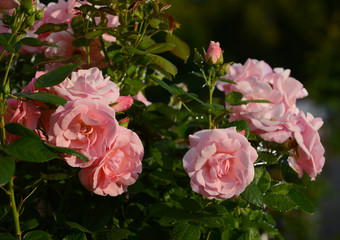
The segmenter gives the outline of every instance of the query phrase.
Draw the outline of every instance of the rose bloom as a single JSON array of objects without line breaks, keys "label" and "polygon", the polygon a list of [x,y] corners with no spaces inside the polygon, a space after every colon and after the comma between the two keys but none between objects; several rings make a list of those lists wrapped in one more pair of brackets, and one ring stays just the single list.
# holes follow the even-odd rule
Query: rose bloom
[{"label": "rose bloom", "polygon": [[147,99],[140,90],[133,98],[136,100],[137,100],[143,103],[147,106],[151,105],[152,103],[149,101]]},{"label": "rose bloom", "polygon": [[320,138],[318,131],[323,124],[322,118],[316,118],[310,113],[305,114],[304,112],[300,111],[296,116],[294,120],[290,124],[290,129],[292,130],[294,139],[298,145],[296,150],[295,148],[291,150],[291,155],[288,159],[290,166],[298,173],[300,178],[302,177],[304,171],[314,180],[317,175],[321,173],[323,167],[325,162],[324,152],[325,153],[324,148],[321,143]]},{"label": "rose bloom", "polygon": [[[62,34],[62,32],[55,33],[49,32],[38,35],[34,33],[43,25],[48,23],[57,24],[65,23],[69,25],[73,18],[78,11],[73,8],[82,6],[81,4],[75,0],[63,1],[65,0],[60,0],[57,2],[50,2],[47,6],[37,1],[37,9],[39,10],[45,8],[42,19],[36,21],[33,26],[28,29],[26,37],[33,37],[45,42],[50,42],[55,43],[54,38],[60,39],[62,37],[55,37],[59,34]],[[43,52],[47,49],[51,51],[49,47],[45,46],[33,47],[27,46],[23,46],[20,53],[30,53]],[[62,44],[61,49],[65,48]]]},{"label": "rose bloom", "polygon": [[89,167],[82,169],[79,174],[81,183],[89,190],[97,194],[115,196],[127,191],[127,187],[135,182],[139,174],[142,170],[142,160],[144,152],[143,146],[137,134],[130,130],[120,126],[118,128],[118,132],[113,143],[109,146],[107,148],[105,153]]},{"label": "rose bloom", "polygon": [[50,128],[48,133],[49,137],[49,142],[54,145],[61,147],[67,147],[78,151],[89,158],[89,162],[84,162],[73,155],[66,156],[65,159],[70,166],[77,167],[88,167],[96,160],[106,152],[106,148],[111,145],[114,138],[117,133],[118,123],[115,117],[115,111],[107,105],[99,101],[88,98],[79,99],[66,103],[64,107],[59,106],[51,116],[50,123]]},{"label": "rose bloom", "polygon": [[242,134],[237,132],[235,127],[223,129],[203,130],[189,136],[190,144],[190,149],[185,155],[183,159],[183,165],[190,178],[190,182],[192,190],[210,199],[216,199],[220,200],[230,198],[234,198],[240,195],[251,182],[254,177],[254,169],[253,164],[256,160],[258,156],[256,151]]},{"label": "rose bloom", "polygon": [[220,43],[218,42],[211,41],[209,47],[205,56],[205,61],[207,62],[211,61],[213,63],[211,64],[216,64],[219,60],[222,54],[222,49],[220,47]]},{"label": "rose bloom", "polygon": [[113,106],[112,104],[113,109],[117,112],[122,112],[127,110],[132,106],[133,102],[133,98],[130,96],[120,96],[114,104]]},{"label": "rose bloom", "polygon": [[114,82],[110,81],[110,77],[104,78],[101,71],[95,67],[89,69],[83,70],[79,70],[76,72],[72,72],[71,77],[66,79],[59,84],[50,88],[50,91],[54,92],[58,95],[61,96],[70,101],[78,99],[87,98],[96,99],[106,104],[111,104],[117,101],[119,94],[119,88]]},{"label": "rose bloom", "polygon": [[231,106],[227,104],[227,108],[231,108],[232,112],[230,116],[230,121],[241,120],[247,120],[250,130],[261,137],[265,140],[281,143],[285,142],[291,135],[291,131],[286,128],[286,124],[291,117],[292,114],[296,114],[299,110],[296,106],[296,99],[307,96],[307,92],[299,81],[293,78],[289,77],[290,71],[279,68],[272,69],[268,64],[263,61],[248,59],[244,65],[238,64],[233,64],[230,68],[228,74],[224,77],[237,83],[233,84],[218,81],[217,86],[219,90],[224,91],[226,95],[233,91],[242,93],[243,97],[242,100],[267,100],[271,103],[263,103],[249,102],[251,103],[235,106]]},{"label": "rose bloom", "polygon": [[[38,107],[32,100],[22,101],[18,99],[8,99],[7,102],[7,107],[6,107],[4,116],[5,120],[5,124],[12,122],[14,122],[19,123],[32,130],[35,130],[37,127],[39,119],[41,115],[41,114]],[[6,142],[9,143],[18,139],[20,138],[7,132],[6,133]]]}]

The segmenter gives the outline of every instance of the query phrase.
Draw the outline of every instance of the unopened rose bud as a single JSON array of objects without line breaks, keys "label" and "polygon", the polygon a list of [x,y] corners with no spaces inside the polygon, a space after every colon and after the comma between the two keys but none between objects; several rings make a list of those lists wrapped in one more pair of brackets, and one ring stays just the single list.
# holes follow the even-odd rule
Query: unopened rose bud
[{"label": "unopened rose bud", "polygon": [[42,10],[38,10],[35,14],[35,19],[37,20],[41,20],[43,16],[44,12],[44,9],[40,9]]},{"label": "unopened rose bud", "polygon": [[220,47],[220,43],[218,42],[211,41],[209,47],[205,56],[205,61],[210,64],[218,64],[223,63],[223,59],[222,50]]},{"label": "unopened rose bud", "polygon": [[24,0],[21,2],[21,6],[28,15],[31,15],[33,12],[33,4],[32,0]]},{"label": "unopened rose bud", "polygon": [[226,63],[222,65],[217,69],[217,72],[219,76],[226,75],[228,72],[231,65],[230,63]]}]

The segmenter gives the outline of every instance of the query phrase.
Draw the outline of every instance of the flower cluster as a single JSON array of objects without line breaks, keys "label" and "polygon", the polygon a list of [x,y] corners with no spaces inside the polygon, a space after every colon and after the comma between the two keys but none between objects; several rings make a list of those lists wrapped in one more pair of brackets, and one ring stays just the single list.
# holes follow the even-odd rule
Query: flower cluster
[{"label": "flower cluster", "polygon": [[[237,92],[242,94],[242,101],[248,103],[233,106],[226,102],[226,108],[231,111],[228,121],[247,120],[250,131],[267,141],[276,142],[280,144],[287,142],[289,155],[288,162],[301,178],[304,171],[314,180],[321,171],[325,162],[324,151],[318,132],[323,123],[321,118],[314,118],[310,113],[306,114],[297,108],[295,101],[308,95],[307,91],[299,81],[289,76],[291,71],[280,68],[273,69],[263,61],[248,59],[244,65],[236,64],[228,66],[228,74],[222,77],[233,83],[218,81],[216,85],[219,90],[224,91],[226,95]],[[190,142],[190,149],[183,158],[183,165],[190,178],[190,183],[193,190],[210,199],[222,199],[238,197],[252,181],[254,177],[254,164],[258,157],[257,152],[240,132],[234,127],[223,129],[215,129],[203,130],[189,136]],[[212,41],[205,56],[205,61],[209,64],[219,67],[223,62],[222,51],[218,43]],[[205,81],[210,89],[214,89],[214,80],[209,79]]]},{"label": "flower cluster", "polygon": [[[61,65],[63,61],[75,56],[79,56],[84,62],[90,62],[90,66],[102,67],[106,64],[103,52],[101,50],[101,45],[98,38],[96,38],[90,41],[88,50],[85,46],[76,46],[72,43],[77,39],[77,35],[71,25],[72,20],[77,19],[74,17],[80,17],[80,12],[79,8],[84,4],[88,5],[88,1],[80,1],[72,0],[68,1],[62,0],[58,0],[58,2],[51,2],[47,6],[37,1],[36,6],[37,10],[43,11],[42,18],[37,20],[27,31],[26,37],[35,38],[43,42],[50,44],[55,44],[60,47],[57,47],[45,45],[37,46],[30,46],[24,45],[20,50],[21,53],[44,53],[46,58],[51,60],[45,65],[45,70],[51,70]],[[95,17],[94,21],[90,22],[95,26],[105,23],[105,27],[117,27],[119,23],[118,17],[111,14],[105,14],[105,19],[101,19],[101,17]],[[50,24],[57,26],[62,26],[62,24],[66,24],[66,28],[61,31],[50,31],[40,30],[43,32],[39,34],[37,32],[40,28],[48,25]],[[10,33],[11,29],[2,21],[2,17],[0,14],[0,33]],[[116,41],[115,37],[105,32],[102,36],[103,40],[111,43]],[[7,13],[12,14],[13,10],[12,10]],[[89,59],[87,59],[87,55],[89,55]]]},{"label": "flower cluster", "polygon": [[[88,157],[89,161],[85,162],[73,155],[66,155],[64,158],[70,166],[82,168],[80,175],[81,181],[86,188],[98,194],[115,196],[127,191],[127,186],[133,184],[142,170],[141,163],[144,151],[140,138],[134,132],[119,125],[116,116],[116,112],[126,110],[131,106],[133,101],[130,96],[120,96],[118,86],[108,78],[104,78],[101,71],[97,68],[91,68],[86,70],[80,70],[72,73],[70,78],[66,78],[62,83],[52,87],[40,89],[40,91],[54,94],[63,97],[68,100],[66,104],[55,109],[36,101],[24,101],[17,99],[9,99],[5,119],[6,123],[17,122],[37,132],[45,140],[49,143],[59,147],[67,147],[75,150]],[[44,72],[38,72],[33,80],[24,88],[23,92],[37,92],[34,83],[38,77],[44,74]],[[14,135],[7,134],[8,142],[15,140]],[[47,135],[42,134],[41,129],[43,129]]]},{"label": "flower cluster", "polygon": [[294,144],[292,144],[290,163],[293,168],[298,172],[301,178],[304,171],[308,173],[313,180],[321,171],[325,161],[324,154],[324,149],[320,141],[318,130],[323,125],[322,118],[314,118],[309,112],[307,115],[296,106],[296,100],[307,96],[308,94],[306,90],[300,82],[290,76],[290,70],[285,70],[281,68],[276,68],[272,69],[268,64],[263,61],[248,59],[244,65],[238,64],[231,65],[228,74],[223,77],[233,81],[237,84],[229,84],[221,81],[217,85],[218,89],[224,91],[226,95],[232,92],[240,92],[243,96],[242,100],[267,100],[271,103],[250,102],[246,105],[231,106],[226,102],[226,107],[232,111],[230,118],[231,121],[240,120],[247,120],[249,127],[251,131],[265,140],[276,142],[281,144],[287,141],[295,141],[297,144],[297,152]]}]

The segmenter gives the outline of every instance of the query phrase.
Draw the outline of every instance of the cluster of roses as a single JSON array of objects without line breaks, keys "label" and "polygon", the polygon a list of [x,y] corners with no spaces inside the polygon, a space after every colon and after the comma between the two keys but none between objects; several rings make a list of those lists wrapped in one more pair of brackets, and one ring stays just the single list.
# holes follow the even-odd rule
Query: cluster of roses
[{"label": "cluster of roses", "polygon": [[[103,78],[102,73],[97,67],[71,73],[71,78],[67,78],[57,86],[39,89],[40,92],[46,92],[58,95],[66,99],[67,103],[54,109],[43,103],[36,101],[23,101],[19,99],[8,99],[5,115],[5,123],[18,122],[31,129],[36,131],[41,138],[51,144],[61,147],[71,148],[85,155],[90,161],[84,162],[73,155],[68,155],[64,158],[70,166],[82,168],[79,174],[82,185],[97,194],[116,196],[126,191],[128,186],[134,183],[142,169],[141,163],[144,152],[143,145],[136,133],[120,125],[116,118],[116,112],[126,111],[133,104],[133,99],[129,96],[119,96],[119,87],[108,78]],[[24,88],[22,92],[38,92],[34,84],[37,78],[45,72],[37,72],[36,77]],[[17,137],[8,133],[6,137],[8,142],[14,141]],[[142,101],[146,100],[136,97]]]},{"label": "cluster of roses", "polygon": [[[39,136],[48,143],[61,147],[68,147],[80,152],[90,159],[86,163],[74,156],[66,156],[65,159],[70,166],[82,168],[79,174],[82,184],[96,194],[116,196],[127,190],[127,186],[133,184],[141,171],[141,162],[144,152],[143,146],[139,138],[134,132],[119,125],[114,113],[125,111],[132,105],[133,99],[129,96],[120,96],[119,87],[108,78],[103,78],[102,73],[97,67],[72,73],[71,78],[67,78],[59,85],[38,90],[34,85],[35,80],[46,72],[37,72],[35,78],[24,88],[22,92],[47,92],[63,97],[68,101],[66,105],[54,109],[50,106],[37,101],[24,101],[20,99],[8,99],[5,111],[5,123],[18,122],[31,129],[36,131]],[[84,1],[69,0],[69,1],[60,0],[56,3],[52,2],[46,6],[38,1],[32,1],[32,7],[39,11],[44,9],[42,17],[39,17],[27,31],[26,37],[32,37],[44,42],[56,44],[59,48],[44,45],[36,47],[24,46],[20,49],[21,53],[44,53],[46,57],[51,59],[55,58],[67,59],[79,53],[84,61],[89,53],[91,63],[103,67],[104,57],[99,47],[98,39],[91,41],[88,53],[85,48],[73,46],[75,35],[71,25],[72,19],[79,15],[79,7],[88,2]],[[0,33],[11,33],[11,28],[3,21],[5,16],[10,16],[19,5],[18,1],[1,1],[0,9],[6,11],[0,17]],[[35,33],[40,27],[47,24],[66,24],[67,28],[63,31],[52,32],[48,31],[41,34]],[[118,17],[110,14],[105,14],[106,20],[96,17],[95,24],[104,24],[108,27],[115,27],[119,25]],[[50,71],[62,64],[51,60],[45,67],[46,71]],[[140,91],[134,98],[148,105],[150,104]],[[106,42],[114,42],[116,38],[106,33],[101,36]],[[10,143],[19,137],[6,133],[6,142]]]},{"label": "cluster of roses", "polygon": [[[247,120],[249,130],[266,141],[276,142],[280,144],[286,143],[290,155],[288,159],[290,165],[302,178],[304,170],[313,180],[321,171],[325,162],[324,151],[318,131],[323,123],[322,118],[314,118],[311,113],[306,114],[296,106],[296,100],[307,96],[307,92],[299,81],[289,76],[291,71],[280,68],[273,69],[263,61],[248,59],[244,65],[238,64],[232,64],[229,69],[228,74],[222,77],[234,81],[236,84],[219,81],[216,87],[227,95],[233,92],[243,93],[242,101],[253,100],[267,100],[271,103],[258,102],[254,101],[247,104],[232,106],[226,103],[226,108],[231,110],[230,121]],[[191,149],[186,154],[183,159],[184,167],[191,178],[192,189],[208,198],[221,199],[237,197],[254,178],[254,163],[258,157],[257,151],[252,147],[246,138],[234,128],[204,130],[189,136]],[[221,59],[222,53],[218,43],[211,42],[206,55],[206,61],[215,64]]]},{"label": "cluster of roses", "polygon": [[[106,65],[104,54],[100,51],[101,45],[97,37],[90,42],[89,49],[75,46],[73,42],[76,40],[76,35],[71,25],[72,20],[76,17],[80,15],[79,8],[85,4],[90,4],[86,1],[71,0],[67,1],[62,0],[58,0],[58,2],[51,2],[46,6],[38,1],[35,2],[37,10],[43,11],[42,18],[34,22],[32,26],[28,28],[27,32],[25,37],[31,37],[47,43],[55,44],[60,47],[58,48],[46,45],[34,47],[24,45],[20,50],[21,53],[44,53],[47,59],[49,59],[48,64],[45,64],[45,69],[49,71],[61,65],[61,62],[77,55],[85,62],[87,61],[87,53],[89,56],[91,66],[102,67]],[[101,19],[101,17],[94,17],[95,25],[105,24],[105,27],[113,28],[119,26],[119,20],[117,16],[105,13],[105,19]],[[62,31],[58,31],[54,32],[48,31],[38,34],[36,33],[39,28],[47,24],[53,24],[57,25],[64,24],[68,26]],[[6,25],[2,19],[5,16],[0,14],[0,33],[11,33],[11,29]],[[11,15],[13,11],[12,7],[15,6],[17,1],[7,1],[1,9],[8,9],[7,14]],[[105,32],[102,36],[104,41],[111,43],[116,41],[115,37]]]}]

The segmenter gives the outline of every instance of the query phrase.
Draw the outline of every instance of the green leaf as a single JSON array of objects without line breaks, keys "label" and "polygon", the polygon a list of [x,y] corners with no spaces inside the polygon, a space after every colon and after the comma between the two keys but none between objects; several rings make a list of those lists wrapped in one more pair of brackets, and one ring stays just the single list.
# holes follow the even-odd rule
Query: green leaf
[{"label": "green leaf", "polygon": [[30,230],[39,226],[39,222],[38,222],[37,218],[31,218],[31,219],[24,221],[21,225],[21,230],[24,231]]},{"label": "green leaf", "polygon": [[276,193],[277,194],[287,195],[289,192],[292,186],[292,184],[286,183],[282,183],[284,182],[280,183],[279,183],[275,185],[271,186],[269,190],[272,192]]},{"label": "green leaf", "polygon": [[38,140],[41,140],[39,136],[33,131],[26,127],[21,124],[13,122],[5,125],[5,129],[10,133],[16,135],[17,135],[23,138],[34,138]]},{"label": "green leaf", "polygon": [[151,54],[150,57],[151,61],[155,64],[169,73],[174,76],[176,75],[178,71],[176,67],[176,66],[166,59],[160,56]]},{"label": "green leaf", "polygon": [[180,200],[179,203],[183,209],[188,210],[186,211],[196,212],[201,210],[201,206],[199,202],[194,199],[190,198],[184,198]]},{"label": "green leaf", "polygon": [[224,220],[223,218],[219,216],[209,215],[204,215],[200,217],[195,219],[198,222],[196,223],[202,225],[207,226],[213,228],[218,228],[223,226],[224,224]]},{"label": "green leaf", "polygon": [[249,228],[247,232],[241,235],[238,239],[241,240],[261,240],[261,237],[259,232],[257,228],[252,227],[250,228]]},{"label": "green leaf", "polygon": [[166,42],[171,43],[172,43],[176,46],[170,50],[171,54],[172,52],[173,54],[186,62],[188,59],[190,55],[190,48],[188,44],[173,34],[169,33],[168,33],[166,37]]},{"label": "green leaf", "polygon": [[235,120],[237,121],[230,122],[228,125],[228,127],[235,126],[237,131],[240,131],[245,130],[245,137],[248,137],[250,133],[249,134],[249,130],[247,120]]},{"label": "green leaf", "polygon": [[82,65],[82,62],[79,63],[64,65],[57,68],[39,77],[34,84],[37,88],[39,88],[50,87],[58,84],[65,80],[72,72],[73,70]]},{"label": "green leaf", "polygon": [[258,153],[259,159],[267,164],[274,164],[278,162],[278,157],[276,157],[273,153],[267,152],[263,152],[259,151]]},{"label": "green leaf", "polygon": [[7,46],[9,40],[11,36],[11,34],[9,33],[1,33],[0,36],[0,45],[5,46]]},{"label": "green leaf", "polygon": [[77,232],[79,233],[72,233],[64,237],[63,240],[87,240],[85,233],[81,232]]},{"label": "green leaf", "polygon": [[229,234],[230,236],[229,231],[229,229],[225,229],[225,231],[224,229],[221,235],[221,240],[229,240],[230,239]]},{"label": "green leaf", "polygon": [[174,240],[199,240],[201,235],[201,232],[199,226],[190,224],[188,223],[179,223],[173,228],[171,239]]},{"label": "green leaf", "polygon": [[12,235],[9,233],[0,233],[0,240],[17,240],[17,238],[16,238]]},{"label": "green leaf", "polygon": [[61,48],[58,45],[51,43],[41,41],[38,39],[30,37],[26,37],[22,39],[17,43],[20,44],[34,47],[41,46],[45,46],[43,45],[50,46],[58,48]]},{"label": "green leaf", "polygon": [[257,186],[259,190],[263,193],[264,193],[267,191],[270,186],[271,180],[271,178],[268,172],[267,172],[265,168],[255,168],[255,173],[254,182]]},{"label": "green leaf", "polygon": [[312,202],[308,199],[306,195],[300,191],[294,188],[292,188],[289,193],[290,198],[291,198],[298,207],[305,212],[311,214],[315,212],[315,208]]},{"label": "green leaf", "polygon": [[50,240],[52,239],[50,235],[46,232],[39,230],[36,230],[28,232],[24,235],[23,240]]},{"label": "green leaf", "polygon": [[268,235],[269,237],[274,238],[276,236],[278,236],[279,239],[283,239],[281,235],[280,236],[280,232],[275,228],[276,227],[267,222],[263,220],[259,222],[259,227],[263,229]]},{"label": "green leaf", "polygon": [[95,233],[94,238],[96,240],[107,240],[109,239],[120,240],[124,239],[130,235],[132,235],[131,234],[130,230],[121,228],[122,229],[109,229],[101,230]]},{"label": "green leaf", "polygon": [[[10,211],[11,209],[10,205],[6,203],[4,204],[0,203],[0,220],[4,218]],[[1,237],[0,239],[1,240]]]},{"label": "green leaf", "polygon": [[225,96],[225,100],[231,105],[235,104],[236,103],[240,102],[243,97],[242,93],[232,91],[232,92]]},{"label": "green leaf", "polygon": [[162,53],[170,50],[174,48],[175,46],[175,44],[173,43],[157,43],[151,46],[144,50],[147,52],[155,54]]},{"label": "green leaf", "polygon": [[11,143],[4,149],[7,154],[12,156],[18,159],[19,160],[30,162],[44,162],[57,158],[59,158],[56,154],[47,148],[43,141],[35,138],[21,138]]},{"label": "green leaf", "polygon": [[196,48],[194,50],[194,63],[201,68],[203,68],[204,59],[202,55],[200,54]]},{"label": "green leaf", "polygon": [[160,85],[162,87],[171,93],[171,94],[176,96],[177,94],[176,90],[174,89],[164,81],[152,76],[150,76],[150,79],[154,81]]},{"label": "green leaf", "polygon": [[226,208],[222,205],[218,204],[211,204],[207,206],[204,210],[212,214],[221,216],[229,214],[229,213]]},{"label": "green leaf", "polygon": [[43,102],[48,103],[65,106],[64,105],[68,102],[67,101],[65,98],[52,94],[40,92],[35,93],[25,92],[20,92],[12,94],[17,97],[26,98]]},{"label": "green leaf", "polygon": [[88,32],[83,36],[87,39],[93,39],[99,36],[100,36],[106,32],[105,30],[97,30],[95,31]]},{"label": "green leaf", "polygon": [[48,32],[58,32],[66,30],[68,28],[68,24],[64,23],[59,24],[47,23],[39,27],[39,29],[34,33],[36,34],[40,34]]},{"label": "green leaf", "polygon": [[237,83],[229,79],[223,78],[219,78],[218,81],[226,82],[227,83],[235,84]]},{"label": "green leaf", "polygon": [[242,198],[248,202],[253,204],[261,208],[263,208],[263,194],[255,183],[254,181],[249,184],[241,195]]},{"label": "green leaf", "polygon": [[280,194],[278,194],[274,192],[267,192],[264,196],[264,201],[267,205],[280,211],[288,211],[294,208],[296,208],[296,205],[291,199],[288,195]]},{"label": "green leaf", "polygon": [[138,49],[132,46],[127,46],[129,47],[126,47],[127,52],[129,53],[143,55],[147,54],[149,52],[147,52],[143,50]]},{"label": "green leaf", "polygon": [[92,234],[92,232],[87,229],[79,224],[75,222],[66,221],[65,224],[66,224],[72,228],[75,229],[79,230],[79,231]]},{"label": "green leaf", "polygon": [[77,157],[83,161],[86,162],[90,160],[86,157],[86,156],[79,152],[70,148],[60,147],[55,146],[48,144],[45,145],[49,148],[49,149],[55,153],[63,153],[73,155]]},{"label": "green leaf", "polygon": [[[1,33],[0,36],[0,45],[4,46],[6,49],[7,50],[11,52],[17,52],[18,48],[15,48],[16,38],[14,35],[11,40],[11,34],[9,33]],[[20,49],[20,46],[19,47]]]},{"label": "green leaf", "polygon": [[11,156],[5,156],[0,158],[0,186],[1,186],[5,185],[8,181],[10,181],[14,174],[15,170],[15,162]]}]

